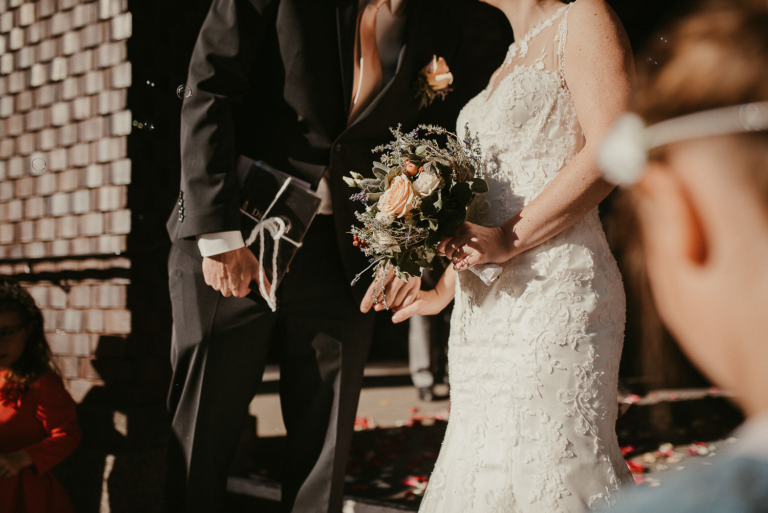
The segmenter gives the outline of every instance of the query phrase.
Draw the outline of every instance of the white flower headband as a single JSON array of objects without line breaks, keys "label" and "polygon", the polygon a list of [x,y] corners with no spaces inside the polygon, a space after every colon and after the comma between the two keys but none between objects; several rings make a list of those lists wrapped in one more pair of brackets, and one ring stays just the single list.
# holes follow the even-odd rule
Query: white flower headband
[{"label": "white flower headband", "polygon": [[653,149],[671,143],[698,138],[729,134],[768,130],[768,101],[732,106],[699,112],[671,119],[646,127],[645,123],[639,115],[632,113],[626,113],[619,118],[611,131],[602,144],[598,154],[598,164],[606,180],[616,184],[626,186],[634,184],[640,180],[648,160],[648,152]]}]

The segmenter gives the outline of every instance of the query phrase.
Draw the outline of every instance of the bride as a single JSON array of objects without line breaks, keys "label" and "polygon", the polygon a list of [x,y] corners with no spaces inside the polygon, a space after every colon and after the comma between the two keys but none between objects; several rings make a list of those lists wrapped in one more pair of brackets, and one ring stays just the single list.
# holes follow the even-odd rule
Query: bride
[{"label": "bride", "polygon": [[[451,386],[451,416],[445,439],[421,507],[421,512],[575,512],[614,504],[619,486],[632,482],[615,436],[617,378],[625,320],[625,299],[621,278],[601,226],[596,207],[613,187],[601,179],[594,158],[599,141],[626,104],[634,71],[630,46],[620,22],[603,0],[578,0],[568,5],[555,0],[487,0],[506,14],[517,38],[486,89],[464,107],[457,124],[479,134],[484,150],[490,191],[471,204],[461,235],[443,242],[441,249],[454,263],[433,291],[424,291],[399,306],[393,319],[398,323],[415,314],[436,314],[455,298],[449,346]],[[500,277],[488,287],[467,268],[488,262],[502,265]]]}]

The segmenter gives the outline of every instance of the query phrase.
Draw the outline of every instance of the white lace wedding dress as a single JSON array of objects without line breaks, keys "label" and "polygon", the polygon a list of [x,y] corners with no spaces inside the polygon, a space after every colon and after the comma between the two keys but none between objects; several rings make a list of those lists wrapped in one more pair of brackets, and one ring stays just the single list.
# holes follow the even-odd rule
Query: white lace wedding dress
[{"label": "white lace wedding dress", "polygon": [[[504,264],[500,278],[488,287],[470,272],[459,272],[449,346],[451,413],[444,443],[421,505],[420,513],[514,512],[535,513],[581,512],[614,504],[619,487],[632,481],[615,436],[617,381],[625,318],[625,298],[621,278],[595,209],[565,231]],[[486,178],[491,189],[470,207],[468,220],[486,226],[499,226],[535,198],[584,145],[585,141],[563,73],[569,4],[530,31],[527,36],[511,46],[506,61],[483,92],[468,103],[459,116],[458,126],[479,133],[488,167]]]}]

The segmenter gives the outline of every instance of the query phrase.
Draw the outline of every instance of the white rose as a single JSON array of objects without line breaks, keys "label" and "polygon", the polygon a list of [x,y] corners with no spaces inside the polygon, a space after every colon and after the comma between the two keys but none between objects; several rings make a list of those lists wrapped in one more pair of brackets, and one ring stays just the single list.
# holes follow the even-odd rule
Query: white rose
[{"label": "white rose", "polygon": [[389,234],[382,232],[376,233],[377,240],[380,245],[388,247],[391,251],[398,252],[401,250],[397,244],[397,240]]},{"label": "white rose", "polygon": [[440,184],[440,178],[433,174],[428,172],[422,172],[413,183],[413,189],[422,197],[428,196],[438,189]]}]

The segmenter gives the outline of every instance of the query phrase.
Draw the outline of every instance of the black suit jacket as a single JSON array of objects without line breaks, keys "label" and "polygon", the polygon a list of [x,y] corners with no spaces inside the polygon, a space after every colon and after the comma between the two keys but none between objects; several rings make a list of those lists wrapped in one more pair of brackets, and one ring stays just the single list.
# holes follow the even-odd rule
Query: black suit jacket
[{"label": "black suit jacket", "polygon": [[[352,91],[354,39],[358,0],[214,0],[199,35],[190,64],[188,82],[193,95],[185,100],[182,110],[181,147],[182,169],[180,199],[167,224],[171,239],[192,255],[201,258],[194,242],[195,235],[239,229],[239,198],[233,163],[240,153],[263,161],[316,186],[328,167],[336,228],[344,267],[350,280],[367,265],[363,254],[352,246],[348,232],[354,221],[354,205],[348,198],[353,192],[341,178],[352,170],[370,174],[373,161],[379,159],[370,149],[391,139],[389,128],[401,124],[406,131],[426,122],[454,129],[459,110],[486,85],[493,71],[499,66],[513,37],[508,22],[500,12],[475,0],[409,0],[404,44],[395,76],[352,125],[346,126]],[[452,92],[421,111],[413,88],[419,72],[435,55],[444,57],[455,77]],[[363,284],[356,286],[358,295],[364,291]]]}]

